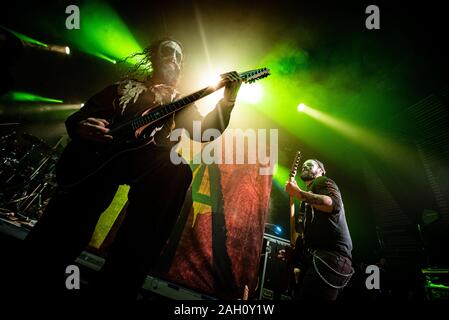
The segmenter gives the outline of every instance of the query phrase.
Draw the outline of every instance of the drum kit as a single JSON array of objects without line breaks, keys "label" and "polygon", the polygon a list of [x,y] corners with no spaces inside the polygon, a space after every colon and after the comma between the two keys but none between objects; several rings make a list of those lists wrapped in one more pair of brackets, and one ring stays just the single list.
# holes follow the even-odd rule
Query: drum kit
[{"label": "drum kit", "polygon": [[21,227],[32,228],[39,219],[44,211],[56,187],[55,167],[58,159],[58,148],[62,141],[62,137],[53,148],[40,139],[28,133],[18,133],[14,131],[0,136],[0,219],[11,223]]}]

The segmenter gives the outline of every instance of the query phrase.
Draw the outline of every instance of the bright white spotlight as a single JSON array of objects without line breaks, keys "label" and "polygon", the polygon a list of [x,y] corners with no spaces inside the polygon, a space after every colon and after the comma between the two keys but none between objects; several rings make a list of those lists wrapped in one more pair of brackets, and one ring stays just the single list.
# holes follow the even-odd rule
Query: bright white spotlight
[{"label": "bright white spotlight", "polygon": [[69,55],[70,53],[70,48],[66,46],[62,46],[50,44],[46,46],[48,47],[43,48],[43,49],[51,51],[60,53]]},{"label": "bright white spotlight", "polygon": [[206,86],[210,86],[214,87],[217,86],[222,79],[218,73],[215,73],[211,72],[206,74],[201,77],[201,84]]},{"label": "bright white spotlight", "polygon": [[259,83],[254,83],[246,85],[242,85],[238,95],[238,99],[253,104],[260,102],[263,96],[263,89],[261,84]]},{"label": "bright white spotlight", "polygon": [[303,110],[307,107],[304,103],[300,103],[297,108],[298,112],[300,112],[305,111]]},{"label": "bright white spotlight", "polygon": [[[223,96],[223,89],[221,89],[197,101],[196,104],[200,113],[204,116],[214,109],[217,103]],[[210,86],[215,87],[221,80],[220,73],[213,70],[208,71],[203,72],[205,73],[200,74],[199,81],[194,87],[203,87]]]}]

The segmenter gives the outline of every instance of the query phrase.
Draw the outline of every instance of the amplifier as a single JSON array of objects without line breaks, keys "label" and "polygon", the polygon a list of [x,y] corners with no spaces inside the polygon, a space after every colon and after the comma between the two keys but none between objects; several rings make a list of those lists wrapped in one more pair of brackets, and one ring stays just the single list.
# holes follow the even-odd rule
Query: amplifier
[{"label": "amplifier", "polygon": [[281,238],[265,233],[264,235],[263,246],[260,263],[259,276],[258,296],[259,300],[291,300],[290,287],[290,283],[293,274],[289,267],[288,261],[284,261],[277,257],[278,253],[281,249],[290,250],[290,244],[289,240]]}]

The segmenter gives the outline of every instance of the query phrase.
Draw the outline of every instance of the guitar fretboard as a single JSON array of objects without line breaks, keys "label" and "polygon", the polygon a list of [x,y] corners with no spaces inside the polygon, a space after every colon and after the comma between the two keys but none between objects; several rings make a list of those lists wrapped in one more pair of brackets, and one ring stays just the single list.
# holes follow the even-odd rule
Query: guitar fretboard
[{"label": "guitar fretboard", "polygon": [[204,96],[208,94],[211,89],[207,87],[180,99],[172,103],[158,107],[146,115],[137,118],[132,121],[132,128],[137,129],[147,124],[152,122],[163,118],[181,109],[187,105],[195,101],[200,99]]},{"label": "guitar fretboard", "polygon": [[301,154],[298,150],[297,152],[289,175],[290,178],[295,178],[296,174],[297,174],[297,170],[300,163],[301,158]]},{"label": "guitar fretboard", "polygon": [[[169,104],[157,107],[146,115],[142,116],[136,118],[131,121],[131,126],[134,131],[141,127],[165,117],[183,108],[191,103],[204,97],[223,87],[227,81],[224,78],[218,85],[214,86],[210,86],[202,89],[178,100]],[[254,81],[261,78],[265,77],[269,75],[269,70],[265,68],[249,71],[239,74],[240,78],[244,81]]]}]

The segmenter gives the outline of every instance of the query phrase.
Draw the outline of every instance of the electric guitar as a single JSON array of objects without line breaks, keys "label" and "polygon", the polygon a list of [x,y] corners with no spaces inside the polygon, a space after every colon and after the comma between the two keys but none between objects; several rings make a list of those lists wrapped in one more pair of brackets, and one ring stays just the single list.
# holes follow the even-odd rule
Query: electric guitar
[{"label": "electric guitar", "polygon": [[[62,153],[56,167],[56,176],[59,186],[66,188],[72,187],[77,185],[101,171],[106,166],[114,159],[121,154],[144,147],[152,141],[157,130],[153,130],[161,120],[184,108],[195,101],[200,99],[218,90],[223,87],[232,80],[229,73],[221,75],[221,79],[217,85],[206,87],[189,95],[167,104],[155,107],[151,106],[134,118],[121,122],[115,123],[110,126],[108,134],[114,138],[109,142],[95,142],[82,140],[74,141],[70,141]],[[266,68],[262,68],[245,72],[238,74],[243,83],[251,83],[259,79],[264,78],[270,75],[270,70]],[[141,134],[144,132],[153,132],[150,134]]]},{"label": "electric guitar", "polygon": [[[293,249],[295,246],[298,234],[296,233],[295,224],[295,210],[294,201],[293,197],[289,196],[290,204],[290,243]],[[292,181],[296,178],[297,170],[301,160],[301,152],[297,150],[291,169],[289,176],[290,181]]]},{"label": "electric guitar", "polygon": [[[294,264],[294,258],[298,258],[295,256],[295,252],[297,252],[302,248],[295,248],[297,244],[298,236],[302,237],[302,235],[298,235],[295,227],[296,223],[295,218],[295,209],[294,200],[291,196],[289,197],[290,203],[290,243],[291,247],[290,251],[287,256],[288,264],[288,269],[292,271],[289,273],[291,281],[289,281],[290,289],[295,288],[295,284],[297,283],[299,274],[299,270]],[[294,180],[296,176],[298,168],[300,164],[301,158],[301,152],[297,150],[290,172],[289,177],[290,181]]]}]

